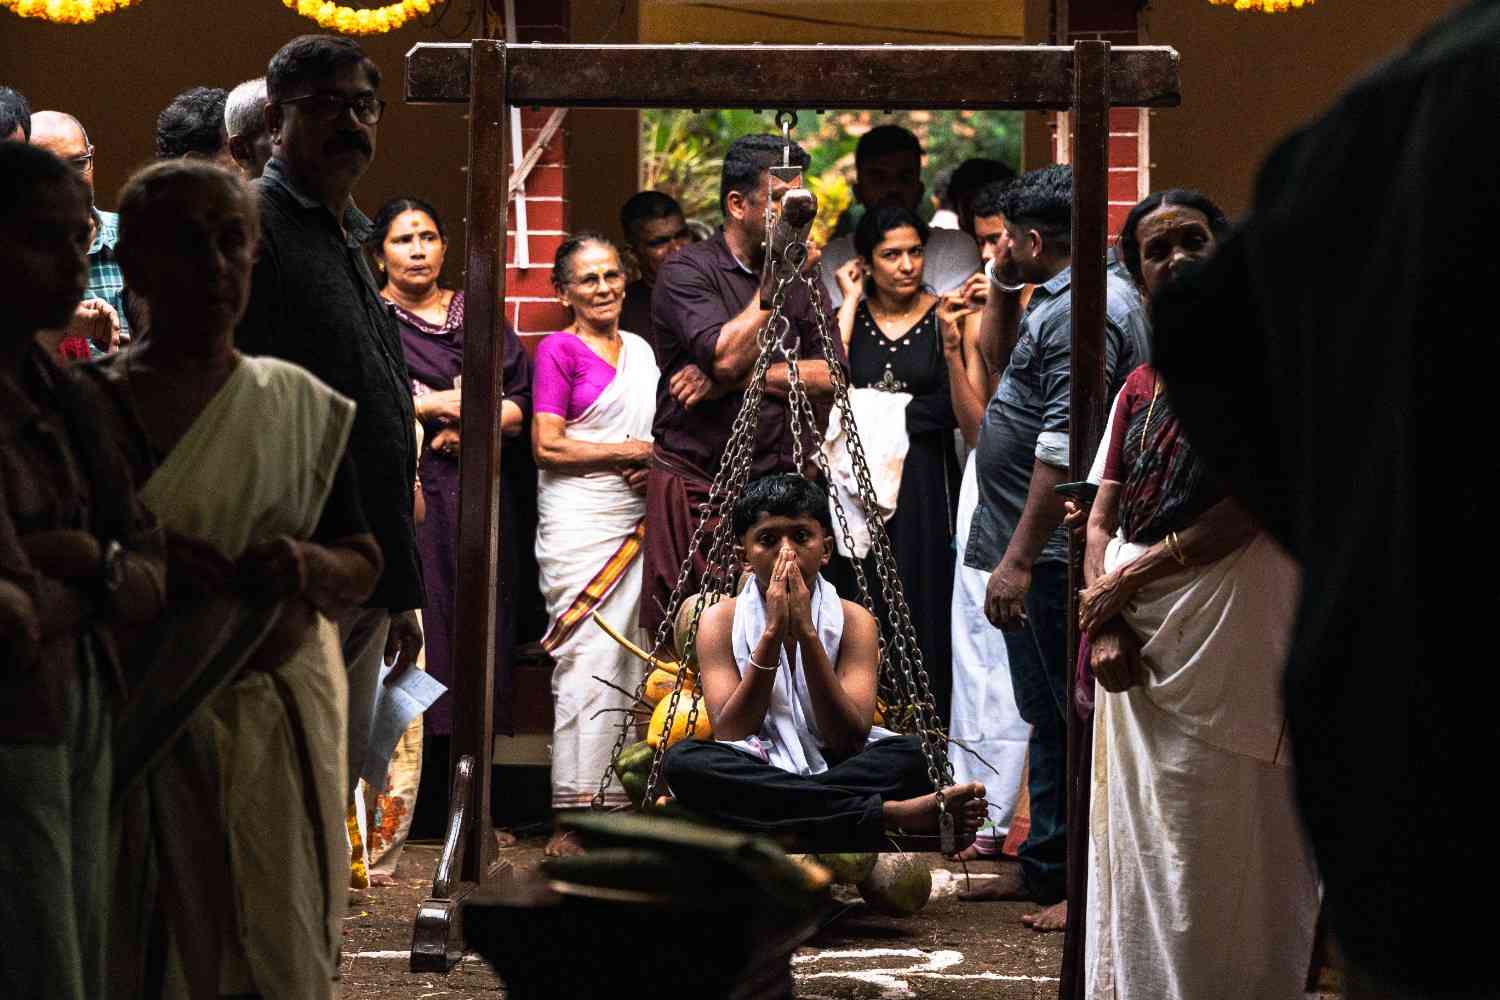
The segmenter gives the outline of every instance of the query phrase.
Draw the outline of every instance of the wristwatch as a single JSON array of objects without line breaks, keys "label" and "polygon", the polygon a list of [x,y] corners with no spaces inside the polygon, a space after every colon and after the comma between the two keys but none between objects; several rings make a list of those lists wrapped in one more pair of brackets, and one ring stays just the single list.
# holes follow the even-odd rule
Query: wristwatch
[{"label": "wristwatch", "polygon": [[125,548],[116,540],[110,540],[104,547],[101,554],[101,568],[100,577],[104,591],[109,594],[116,592],[124,583],[125,575]]}]

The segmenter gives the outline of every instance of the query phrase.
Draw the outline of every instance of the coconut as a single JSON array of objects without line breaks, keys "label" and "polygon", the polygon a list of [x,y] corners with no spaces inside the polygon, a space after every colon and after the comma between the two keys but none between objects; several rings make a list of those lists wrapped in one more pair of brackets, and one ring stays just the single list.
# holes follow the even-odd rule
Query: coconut
[{"label": "coconut", "polygon": [[838,853],[812,855],[813,859],[827,868],[831,872],[834,882],[838,884],[855,885],[865,880],[872,872],[877,862],[877,855],[873,853]]},{"label": "coconut", "polygon": [[908,853],[887,853],[879,855],[871,873],[856,886],[861,896],[874,911],[895,916],[910,916],[921,910],[928,903],[932,889],[931,872],[921,857]]}]

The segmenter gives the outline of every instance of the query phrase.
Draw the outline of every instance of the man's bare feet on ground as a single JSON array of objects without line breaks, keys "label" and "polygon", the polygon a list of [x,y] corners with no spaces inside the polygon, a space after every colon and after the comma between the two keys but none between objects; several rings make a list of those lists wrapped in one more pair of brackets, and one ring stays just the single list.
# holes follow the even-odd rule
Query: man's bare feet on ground
[{"label": "man's bare feet on ground", "polygon": [[[896,829],[909,833],[937,833],[939,829],[938,796],[934,793],[911,799],[885,802],[883,808],[886,829]],[[985,787],[977,782],[947,787],[943,792],[946,809],[954,817],[955,834],[960,837],[968,837],[977,832],[986,815]]]},{"label": "man's bare feet on ground", "polygon": [[575,833],[568,831],[555,831],[544,848],[544,856],[549,857],[564,857],[582,855],[584,851]]},{"label": "man's bare feet on ground", "polygon": [[1067,925],[1067,914],[1068,906],[1066,900],[1047,907],[1035,913],[1023,915],[1021,919],[1023,924],[1040,933],[1061,932],[1065,930]]},{"label": "man's bare feet on ground", "polygon": [[971,882],[968,889],[959,893],[959,899],[966,901],[1033,901],[1033,895],[1027,887],[1019,864],[1008,864],[1003,867],[1000,872],[993,877]]}]

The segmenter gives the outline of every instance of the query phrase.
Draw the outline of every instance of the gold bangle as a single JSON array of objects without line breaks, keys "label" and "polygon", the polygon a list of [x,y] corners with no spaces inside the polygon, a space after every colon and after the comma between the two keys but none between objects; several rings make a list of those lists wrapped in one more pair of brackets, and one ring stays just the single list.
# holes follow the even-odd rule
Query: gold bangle
[{"label": "gold bangle", "polygon": [[1168,534],[1165,539],[1167,547],[1169,553],[1179,565],[1186,566],[1188,565],[1186,558],[1182,550],[1180,540],[1176,532],[1174,531]]}]

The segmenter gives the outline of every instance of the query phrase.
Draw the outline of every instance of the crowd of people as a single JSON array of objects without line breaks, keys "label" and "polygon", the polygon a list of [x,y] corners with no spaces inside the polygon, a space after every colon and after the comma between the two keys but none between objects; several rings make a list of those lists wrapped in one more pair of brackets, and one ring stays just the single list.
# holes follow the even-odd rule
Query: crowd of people
[{"label": "crowd of people", "polygon": [[[183,91],[157,118],[156,163],[132,175],[109,213],[95,201],[92,146],[82,121],[0,90],[0,269],[11,306],[0,343],[0,688],[1,874],[7,982],[24,996],[328,996],[351,869],[346,824],[366,758],[379,685],[417,664],[452,687],[465,296],[440,284],[450,232],[420,192],[392,198],[367,218],[353,195],[376,150],[382,72],[351,39],[304,35],[277,51],[260,81]],[[1067,713],[1086,712],[1096,735],[1088,857],[1087,972],[1091,997],[1299,996],[1318,910],[1318,873],[1297,821],[1278,684],[1298,592],[1297,570],[1190,446],[1150,352],[1148,308],[1178,270],[1211,254],[1228,223],[1210,198],[1182,190],[1151,195],[1130,212],[1109,270],[1103,360],[1113,411],[1095,466],[1097,500],[1068,509],[1058,491],[1069,470],[1072,173],[1063,165],[1015,175],[1001,163],[975,158],[944,177],[939,215],[924,220],[923,150],[912,132],[889,124],[863,134],[856,150],[858,225],[807,256],[822,284],[793,287],[782,308],[806,393],[824,418],[843,377],[904,592],[957,778],[937,799],[916,740],[874,725],[880,635],[894,611],[878,592],[872,615],[852,599],[856,568],[877,577],[869,542],[834,530],[827,483],[794,462],[788,365],[770,365],[745,494],[733,506],[733,533],[747,573],[736,595],[705,613],[698,645],[703,692],[717,741],[678,744],[666,758],[667,789],[691,809],[733,826],[878,843],[886,829],[933,832],[942,803],[973,843],[966,857],[999,856],[1019,799],[1030,803],[1012,863],[965,898],[1033,901],[1037,931],[1067,925]],[[556,251],[551,280],[572,321],[527,349],[507,326],[499,433],[537,466],[534,537],[507,522],[500,575],[514,584],[522,546],[534,546],[553,670],[552,804],[557,813],[589,807],[610,760],[619,715],[646,668],[588,620],[591,612],[644,648],[672,635],[666,615],[674,589],[694,593],[706,567],[695,520],[725,453],[770,314],[760,300],[768,211],[787,189],[767,168],[810,158],[777,135],[745,135],[723,153],[720,227],[703,236],[667,194],[641,191],[621,208],[625,245],[580,229]],[[1084,546],[1080,650],[1067,649],[1070,530]],[[425,713],[425,755],[445,765],[455,705],[448,694]],[[503,661],[520,638],[502,601],[496,633]],[[558,832],[548,854],[581,850]]]}]

